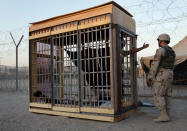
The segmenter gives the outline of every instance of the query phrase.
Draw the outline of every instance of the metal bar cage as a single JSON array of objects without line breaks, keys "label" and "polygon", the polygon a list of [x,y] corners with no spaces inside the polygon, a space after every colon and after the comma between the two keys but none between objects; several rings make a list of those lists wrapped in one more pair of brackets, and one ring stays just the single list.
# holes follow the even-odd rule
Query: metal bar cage
[{"label": "metal bar cage", "polygon": [[[137,95],[136,86],[136,54],[130,54],[127,53],[127,55],[120,58],[119,63],[119,68],[120,70],[118,75],[120,76],[119,79],[119,84],[120,82],[119,88],[120,102],[120,112],[124,112],[132,109],[136,107]],[[117,26],[117,34],[119,34],[118,40],[117,40],[119,44],[118,43],[119,52],[124,52],[128,52],[134,48],[136,48],[136,35],[125,28],[121,26]]]},{"label": "metal bar cage", "polygon": [[[46,108],[50,108],[56,110],[84,113],[85,112],[92,112],[115,116],[135,108],[136,104],[136,67],[135,63],[136,59],[136,55],[132,54],[123,57],[119,56],[121,51],[128,51],[136,47],[135,39],[135,35],[123,27],[109,23],[110,24],[105,24],[82,29],[77,29],[72,31],[55,34],[51,34],[50,36],[43,37],[30,40],[30,103],[41,104],[37,107],[46,107],[40,105],[47,105]],[[113,83],[115,82],[113,78],[117,76],[113,75],[115,71],[118,72],[117,88]],[[100,111],[96,112],[94,109],[104,109],[111,110],[111,112]],[[79,26],[81,22],[87,21],[88,19],[74,22],[72,23]],[[114,48],[113,37],[116,37],[116,42],[117,48]],[[60,26],[56,26],[49,29],[51,32]],[[117,89],[119,96],[115,96],[114,90]],[[117,64],[118,68],[114,70],[113,64]],[[119,57],[115,58],[113,53],[115,52]],[[116,36],[112,35],[114,30],[116,30]],[[115,104],[116,98],[119,103],[118,105]],[[119,106],[119,110],[115,110],[116,106]],[[86,108],[91,109],[93,110],[82,110]],[[70,26],[67,23],[66,26]]]}]

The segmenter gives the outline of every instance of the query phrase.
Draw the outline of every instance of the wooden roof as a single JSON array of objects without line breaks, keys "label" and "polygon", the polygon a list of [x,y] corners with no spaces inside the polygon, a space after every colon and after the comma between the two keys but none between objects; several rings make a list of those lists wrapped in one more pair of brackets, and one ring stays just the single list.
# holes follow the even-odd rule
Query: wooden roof
[{"label": "wooden roof", "polygon": [[120,9],[125,13],[132,17],[133,17],[132,14],[131,14],[126,10],[118,4],[116,2],[112,1],[96,6],[82,10],[71,13],[58,16],[43,20],[31,23],[29,24],[36,24],[44,22],[51,20],[54,20],[59,18],[73,15],[79,13],[87,11],[93,9],[108,5],[112,4],[119,8]]}]

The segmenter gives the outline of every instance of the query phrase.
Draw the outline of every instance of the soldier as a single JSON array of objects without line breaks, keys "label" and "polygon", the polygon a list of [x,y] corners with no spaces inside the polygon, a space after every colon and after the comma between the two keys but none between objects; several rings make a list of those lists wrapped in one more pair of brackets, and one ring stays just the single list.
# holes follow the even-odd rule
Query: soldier
[{"label": "soldier", "polygon": [[159,122],[166,122],[170,120],[170,104],[172,92],[171,83],[173,79],[173,70],[175,59],[175,53],[172,48],[167,45],[170,43],[170,36],[167,34],[160,34],[158,38],[158,44],[160,48],[158,49],[157,50],[151,65],[150,71],[147,78],[147,82],[148,86],[152,86],[154,89],[154,101],[156,106],[160,112],[160,116],[157,118],[152,121]]}]

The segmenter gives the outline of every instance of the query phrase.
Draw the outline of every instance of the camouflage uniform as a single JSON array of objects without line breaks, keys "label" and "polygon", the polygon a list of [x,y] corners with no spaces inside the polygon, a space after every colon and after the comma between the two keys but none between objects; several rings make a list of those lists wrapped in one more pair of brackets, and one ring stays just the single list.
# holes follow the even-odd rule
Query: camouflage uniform
[{"label": "camouflage uniform", "polygon": [[173,69],[175,58],[175,52],[167,45],[157,49],[157,50],[151,65],[150,71],[148,75],[148,79],[151,79],[152,83],[152,87],[154,88],[154,100],[156,107],[160,110],[169,110],[170,106],[170,100],[172,93],[171,83],[173,79]]}]

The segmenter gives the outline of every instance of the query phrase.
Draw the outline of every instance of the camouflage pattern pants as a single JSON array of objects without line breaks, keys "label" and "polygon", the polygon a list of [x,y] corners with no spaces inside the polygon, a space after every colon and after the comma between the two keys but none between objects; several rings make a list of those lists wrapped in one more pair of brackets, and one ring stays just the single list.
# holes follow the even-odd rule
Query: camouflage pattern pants
[{"label": "camouflage pattern pants", "polygon": [[170,107],[172,92],[171,83],[173,79],[173,71],[169,69],[160,69],[158,73],[157,74],[156,78],[153,83],[154,93],[154,101],[156,106],[159,110],[170,109]]}]

